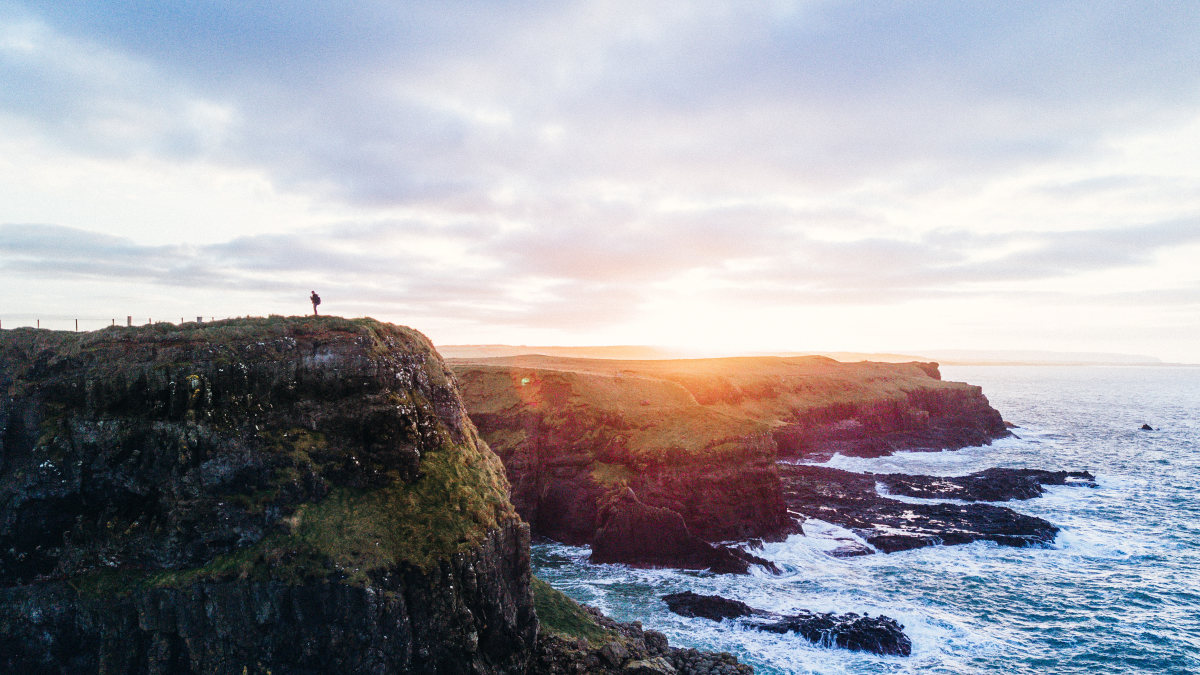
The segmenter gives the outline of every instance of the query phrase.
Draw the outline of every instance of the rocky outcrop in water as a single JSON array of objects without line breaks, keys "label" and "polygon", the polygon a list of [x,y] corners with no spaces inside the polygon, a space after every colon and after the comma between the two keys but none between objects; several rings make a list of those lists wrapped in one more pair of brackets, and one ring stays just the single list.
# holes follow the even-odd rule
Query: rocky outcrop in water
[{"label": "rocky outcrop in water", "polygon": [[267,319],[106,330],[81,334],[19,329],[0,332],[0,581],[0,672],[171,672],[524,673],[538,631],[530,591],[528,531],[512,510],[500,461],[477,438],[448,372],[426,339],[414,331],[367,320]]},{"label": "rocky outcrop in water", "polygon": [[[1034,496],[1030,481],[1046,480],[1050,484],[1087,485],[1092,477],[1084,471],[1076,473],[997,469],[957,478],[922,476],[862,474],[816,465],[781,465],[780,469],[789,509],[801,516],[821,520],[854,530],[879,551],[887,553],[938,544],[960,544],[983,540],[1011,546],[1046,545],[1054,540],[1059,529],[1047,521],[992,504],[974,503],[907,503],[879,495],[876,482],[883,483],[896,493],[942,497],[953,493],[959,499],[1026,498]],[[986,476],[997,476],[996,485],[988,484]],[[850,550],[846,554],[866,553],[870,550]]]},{"label": "rocky outcrop in water", "polygon": [[754,608],[741,602],[714,595],[699,595],[689,591],[663,596],[670,610],[682,616],[705,618],[714,621],[729,619],[742,619],[741,624],[763,631],[783,634],[794,633],[815,644],[886,655],[898,655],[907,656],[911,654],[911,641],[903,631],[904,626],[887,616],[870,617],[851,613],[839,614],[802,611],[793,614],[781,615]]},{"label": "rocky outcrop in water", "polygon": [[1095,476],[1085,471],[1075,472],[1028,469],[993,468],[960,477],[942,477],[902,474],[872,474],[893,495],[932,499],[952,499],[968,501],[1003,501],[1032,499],[1044,494],[1046,485],[1064,485],[1096,487]]}]

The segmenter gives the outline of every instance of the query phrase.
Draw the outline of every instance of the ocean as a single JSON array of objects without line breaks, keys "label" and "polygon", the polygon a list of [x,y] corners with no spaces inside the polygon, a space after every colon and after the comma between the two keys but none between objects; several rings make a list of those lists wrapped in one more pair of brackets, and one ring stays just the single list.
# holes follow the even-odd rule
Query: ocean
[{"label": "ocean", "polygon": [[[593,605],[620,621],[636,620],[667,635],[673,645],[732,652],[760,673],[954,673],[1200,673],[1200,367],[1124,367],[943,366],[943,378],[980,385],[991,402],[1015,427],[1014,436],[986,446],[936,453],[902,453],[874,460],[836,456],[826,464],[855,471],[959,475],[997,466],[1092,471],[1099,487],[1051,486],[1042,498],[1001,503],[1009,508],[1046,519],[1062,529],[1051,547],[1013,548],[983,542],[840,559],[826,555],[839,529],[810,520],[800,535],[752,551],[777,563],[781,576],[758,571],[742,576],[586,564],[588,548],[545,544],[534,546],[534,572],[577,600]],[[684,590],[727,596],[770,611],[812,610],[890,615],[904,624],[914,646],[910,657],[883,656],[815,646],[794,635],[782,636],[670,613],[660,596]]]}]

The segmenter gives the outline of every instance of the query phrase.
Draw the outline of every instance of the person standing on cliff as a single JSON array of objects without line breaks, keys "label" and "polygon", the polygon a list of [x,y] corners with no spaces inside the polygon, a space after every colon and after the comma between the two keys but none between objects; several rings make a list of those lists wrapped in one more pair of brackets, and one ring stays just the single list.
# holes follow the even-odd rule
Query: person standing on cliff
[{"label": "person standing on cliff", "polygon": [[317,307],[321,303],[321,299],[319,295],[315,291],[311,291],[310,300],[313,306],[314,316],[319,316]]}]

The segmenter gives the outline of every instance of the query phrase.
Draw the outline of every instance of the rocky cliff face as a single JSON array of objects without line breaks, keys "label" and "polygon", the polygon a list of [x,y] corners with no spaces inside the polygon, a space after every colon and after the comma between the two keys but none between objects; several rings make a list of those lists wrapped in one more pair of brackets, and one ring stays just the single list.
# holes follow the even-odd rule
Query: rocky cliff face
[{"label": "rocky cliff face", "polygon": [[945,383],[953,386],[921,387],[905,390],[898,396],[887,396],[872,400],[833,403],[800,410],[773,431],[780,455],[814,461],[824,460],[836,453],[850,456],[873,457],[888,455],[901,450],[942,450],[989,444],[994,439],[1009,434],[999,413],[991,406],[979,387],[962,383]]},{"label": "rocky cliff face", "polygon": [[450,374],[423,335],[369,320],[271,318],[199,325],[116,328],[82,334],[17,329],[0,334],[0,672],[380,672],[481,673],[524,672],[531,655],[537,630],[529,584],[528,531],[509,504],[503,468],[468,421]]},{"label": "rocky cliff face", "polygon": [[[616,493],[631,488],[640,504],[680,514],[690,533],[709,541],[781,537],[796,527],[784,502],[776,458],[785,457],[821,458],[834,454],[879,455],[902,449],[939,449],[986,443],[1008,432],[977,386],[942,381],[936,364],[841,363],[821,357],[637,361],[532,357],[451,361],[470,414],[486,440],[503,460],[513,487],[513,502],[537,534],[570,543],[593,542],[615,510],[599,508]],[[626,560],[657,565],[661,560]],[[651,543],[656,533],[645,533]]]},{"label": "rocky cliff face", "polygon": [[680,384],[662,379],[550,368],[451,362],[472,418],[489,444],[503,460],[511,480],[513,504],[538,534],[569,543],[589,543],[604,524],[600,506],[605,496],[632,487],[641,503],[679,513],[692,533],[709,541],[770,536],[785,529],[788,523],[775,468],[775,449],[766,425],[705,408]]}]

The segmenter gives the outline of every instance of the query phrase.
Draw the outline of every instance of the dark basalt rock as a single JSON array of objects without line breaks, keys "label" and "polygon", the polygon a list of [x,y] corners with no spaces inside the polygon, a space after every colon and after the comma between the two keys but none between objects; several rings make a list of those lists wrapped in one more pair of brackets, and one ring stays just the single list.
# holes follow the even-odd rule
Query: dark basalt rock
[{"label": "dark basalt rock", "polygon": [[528,603],[528,528],[514,523],[493,533],[476,552],[447,561],[429,573],[409,567],[380,577],[367,587],[321,580],[298,585],[273,581],[237,580],[199,583],[180,588],[139,589],[127,594],[95,596],[80,593],[68,583],[46,583],[0,588],[0,672],[9,673],[273,673],[524,673],[534,646],[536,621]]},{"label": "dark basalt rock", "polygon": [[692,535],[680,514],[668,509],[650,506],[642,503],[630,488],[624,488],[610,498],[602,508],[599,517],[601,524],[593,541],[591,559],[595,563],[623,563],[638,566],[696,569],[709,569],[716,573],[747,573],[751,564],[761,565],[774,572],[779,572],[773,563],[735,548],[716,546]]},{"label": "dark basalt rock", "polygon": [[778,633],[796,633],[816,644],[839,647],[856,651],[865,651],[877,654],[907,656],[911,655],[911,640],[903,632],[904,627],[892,618],[884,616],[875,617],[861,616],[855,613],[836,614],[803,612],[795,615],[788,615],[779,621],[758,626],[760,630]]},{"label": "dark basalt rock", "polygon": [[726,619],[744,619],[743,624],[764,631],[776,633],[795,633],[816,644],[870,652],[883,655],[898,655],[907,656],[911,654],[911,640],[904,634],[902,625],[887,616],[871,617],[851,613],[839,614],[802,611],[792,615],[780,615],[754,608],[744,603],[719,596],[685,592],[662,596],[671,611],[682,616],[706,618],[715,621]]},{"label": "dark basalt rock", "polygon": [[671,611],[677,614],[688,617],[700,617],[715,621],[751,616],[768,616],[767,611],[756,609],[742,602],[715,595],[701,595],[688,591],[662,596]]},{"label": "dark basalt rock", "polygon": [[885,485],[890,494],[904,496],[935,499],[954,499],[968,501],[1000,501],[1032,499],[1044,495],[1043,485],[1069,485],[1089,487],[1096,487],[1095,476],[1088,472],[1051,471],[1034,469],[991,468],[984,471],[958,477],[939,477],[922,475],[890,474],[876,475],[876,479]]},{"label": "dark basalt rock", "polygon": [[801,516],[823,520],[859,532],[872,546],[887,553],[938,544],[962,544],[980,540],[992,541],[1002,545],[1021,546],[1047,544],[1053,541],[1058,529],[1047,521],[992,504],[954,504],[950,503],[910,504],[880,496],[875,488],[880,476],[850,472],[823,466],[805,465],[779,465],[789,509]]}]

